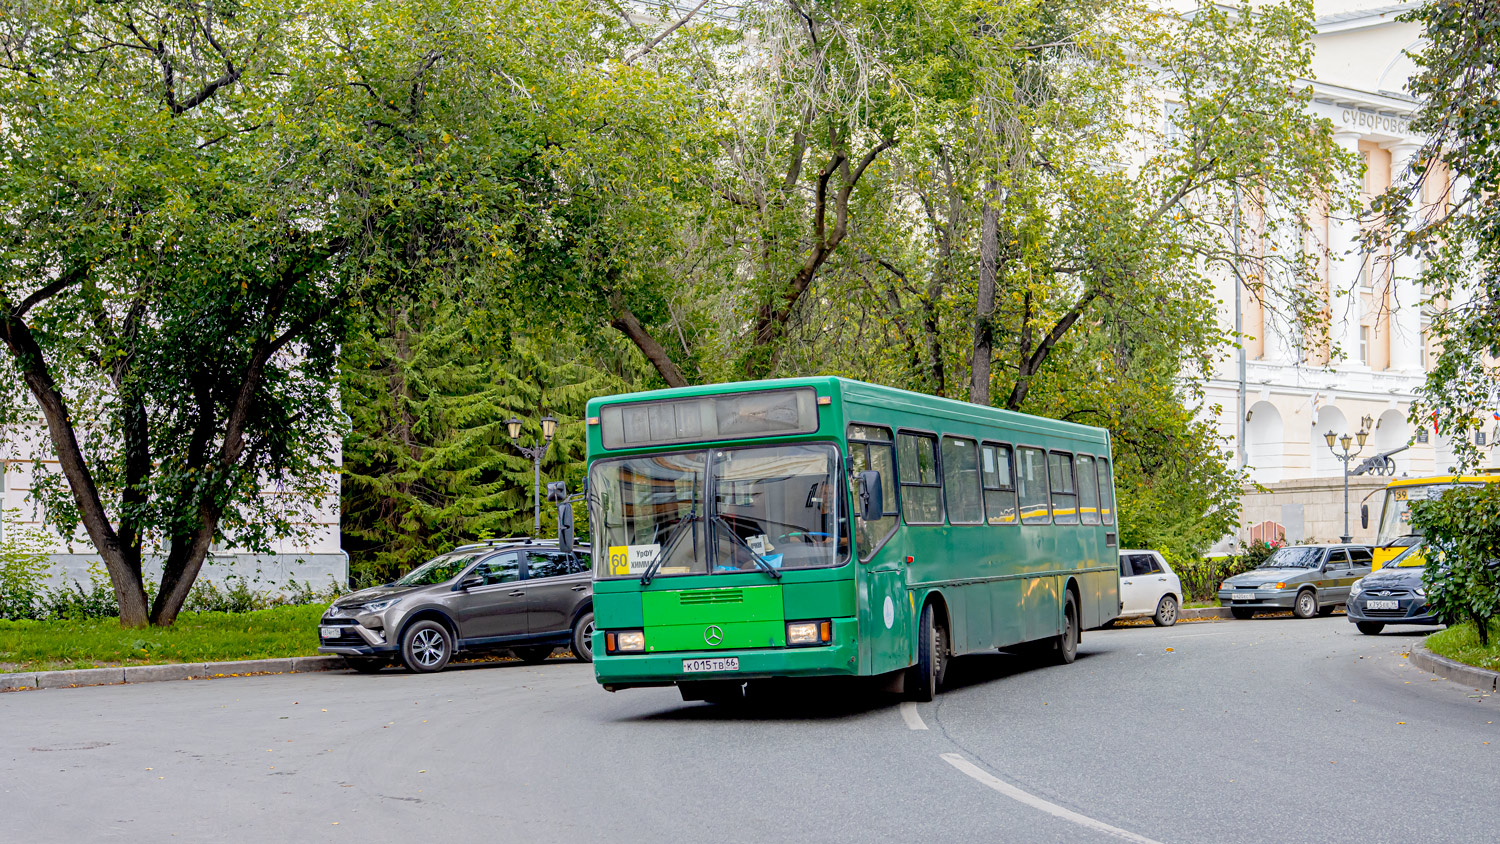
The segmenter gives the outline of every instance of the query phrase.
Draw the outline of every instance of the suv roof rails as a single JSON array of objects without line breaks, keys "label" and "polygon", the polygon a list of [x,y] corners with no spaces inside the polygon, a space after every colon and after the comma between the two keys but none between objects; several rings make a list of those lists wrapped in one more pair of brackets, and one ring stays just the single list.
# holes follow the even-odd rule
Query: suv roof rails
[{"label": "suv roof rails", "polygon": [[515,543],[530,544],[535,541],[532,537],[526,536],[511,536],[505,537],[491,538],[469,543],[465,543],[457,547],[470,547],[491,546],[500,544]]}]

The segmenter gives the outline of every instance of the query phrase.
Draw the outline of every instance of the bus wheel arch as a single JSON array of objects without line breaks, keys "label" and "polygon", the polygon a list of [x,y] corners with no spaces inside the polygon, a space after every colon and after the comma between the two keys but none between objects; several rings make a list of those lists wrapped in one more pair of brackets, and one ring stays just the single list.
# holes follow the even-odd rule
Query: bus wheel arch
[{"label": "bus wheel arch", "polygon": [[951,613],[944,594],[938,590],[933,590],[925,597],[923,606],[932,605],[934,612],[934,620],[941,625],[945,633],[945,655],[951,655],[953,651],[953,646]]}]

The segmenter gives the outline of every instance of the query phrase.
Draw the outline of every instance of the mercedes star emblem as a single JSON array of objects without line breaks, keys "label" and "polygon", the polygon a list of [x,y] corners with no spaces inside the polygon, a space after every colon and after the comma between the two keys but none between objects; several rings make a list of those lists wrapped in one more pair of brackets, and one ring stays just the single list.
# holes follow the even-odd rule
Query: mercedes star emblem
[{"label": "mercedes star emblem", "polygon": [[705,642],[712,646],[716,646],[723,641],[723,631],[718,625],[710,625],[705,629],[704,636]]}]

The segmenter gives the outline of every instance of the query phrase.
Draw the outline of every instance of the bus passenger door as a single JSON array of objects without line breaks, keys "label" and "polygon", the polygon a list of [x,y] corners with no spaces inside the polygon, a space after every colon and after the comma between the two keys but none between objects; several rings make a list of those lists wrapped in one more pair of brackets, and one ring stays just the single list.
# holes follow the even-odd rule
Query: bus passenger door
[{"label": "bus passenger door", "polygon": [[864,569],[860,594],[860,626],[861,658],[870,674],[884,673],[907,667],[912,663],[912,597],[906,585],[904,557],[888,553]]},{"label": "bus passenger door", "polygon": [[857,552],[860,561],[857,565],[859,652],[862,674],[879,674],[907,667],[912,663],[913,628],[911,601],[906,585],[907,565],[906,535],[900,533],[894,442],[890,429],[879,426],[851,424],[848,430],[851,480],[858,478],[860,472],[873,471],[880,473],[882,518],[867,520],[861,516],[858,483],[850,483]]}]

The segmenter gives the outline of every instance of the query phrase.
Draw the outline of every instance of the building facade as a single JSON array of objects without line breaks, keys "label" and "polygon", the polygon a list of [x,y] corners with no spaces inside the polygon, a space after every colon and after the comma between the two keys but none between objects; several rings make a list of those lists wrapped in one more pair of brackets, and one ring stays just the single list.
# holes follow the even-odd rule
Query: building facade
[{"label": "building facade", "polygon": [[[1363,253],[1360,248],[1361,220],[1312,208],[1307,247],[1319,255],[1328,336],[1311,342],[1232,277],[1221,282],[1219,323],[1228,333],[1238,326],[1245,338],[1236,353],[1220,363],[1207,386],[1207,407],[1217,407],[1218,430],[1233,444],[1235,465],[1245,468],[1253,482],[1243,493],[1240,532],[1220,543],[1215,551],[1231,551],[1240,541],[1283,535],[1289,541],[1333,540],[1344,533],[1344,465],[1324,441],[1327,432],[1352,435],[1364,428],[1369,439],[1353,466],[1368,456],[1407,447],[1391,456],[1396,476],[1419,476],[1447,472],[1455,463],[1452,442],[1430,422],[1410,422],[1412,402],[1435,355],[1418,281],[1423,268],[1417,257]],[[1362,196],[1366,205],[1404,175],[1424,140],[1410,128],[1417,103],[1405,90],[1416,68],[1408,53],[1421,48],[1421,26],[1396,19],[1409,6],[1359,0],[1317,0],[1312,110],[1333,124],[1335,142],[1363,162]],[[1349,479],[1350,532],[1357,541],[1373,541],[1373,527],[1361,529],[1358,504],[1390,478],[1366,475]],[[1427,180],[1422,201],[1430,206],[1446,202],[1453,187],[1439,173]],[[1499,429],[1479,435],[1490,465],[1499,465],[1500,452],[1493,448]],[[1369,497],[1375,511],[1380,496]]]}]

